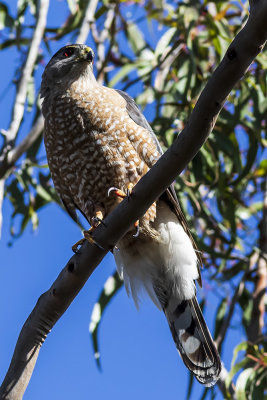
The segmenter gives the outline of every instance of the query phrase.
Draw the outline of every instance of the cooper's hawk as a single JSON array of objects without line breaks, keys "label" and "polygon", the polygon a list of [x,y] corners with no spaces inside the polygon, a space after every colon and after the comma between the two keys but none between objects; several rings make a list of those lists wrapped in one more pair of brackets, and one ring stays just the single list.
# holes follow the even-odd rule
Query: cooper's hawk
[{"label": "cooper's hawk", "polygon": [[[65,46],[54,55],[44,70],[40,96],[44,98],[42,108],[45,121],[45,139],[48,161],[55,187],[70,215],[76,220],[76,209],[80,210],[90,223],[95,217],[100,215],[104,218],[118,203],[121,199],[113,194],[108,195],[109,187],[116,187],[125,191],[130,184],[135,184],[152,166],[162,154],[160,146],[150,126],[131,97],[121,91],[104,87],[98,84],[93,73],[93,64],[94,54],[91,48],[81,44]],[[221,369],[220,359],[202,314],[195,295],[195,280],[200,280],[198,264],[198,254],[177,200],[173,187],[170,187],[140,220],[140,233],[138,237],[133,237],[133,232],[129,232],[118,244],[119,251],[114,252],[118,269],[123,277],[127,290],[138,303],[138,289],[145,289],[156,305],[162,309],[166,316],[177,348],[185,364],[196,377],[199,382],[209,387],[216,383]]]}]

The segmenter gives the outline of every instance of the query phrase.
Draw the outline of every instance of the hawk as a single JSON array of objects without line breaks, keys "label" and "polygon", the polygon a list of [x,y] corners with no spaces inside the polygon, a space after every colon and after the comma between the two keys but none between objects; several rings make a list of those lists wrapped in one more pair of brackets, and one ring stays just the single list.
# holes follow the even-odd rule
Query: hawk
[{"label": "hawk", "polygon": [[[71,217],[76,221],[76,210],[80,211],[92,226],[96,218],[103,219],[121,201],[120,197],[110,192],[109,188],[114,187],[126,192],[128,187],[135,184],[149,170],[162,154],[159,143],[149,124],[131,97],[124,92],[99,85],[93,74],[94,51],[89,47],[82,44],[64,46],[51,58],[44,71],[41,84],[42,110],[45,121],[44,136],[48,162],[55,187]],[[220,358],[206,324],[196,298],[195,280],[201,284],[199,268],[199,256],[181,210],[172,185],[149,209],[139,222],[139,236],[133,235],[133,230],[129,231],[117,245],[119,251],[113,251],[119,272],[123,277],[127,291],[137,304],[140,291],[145,290],[154,302],[166,315],[174,341],[183,361],[199,382],[209,387],[215,384],[219,376],[221,368]]]}]

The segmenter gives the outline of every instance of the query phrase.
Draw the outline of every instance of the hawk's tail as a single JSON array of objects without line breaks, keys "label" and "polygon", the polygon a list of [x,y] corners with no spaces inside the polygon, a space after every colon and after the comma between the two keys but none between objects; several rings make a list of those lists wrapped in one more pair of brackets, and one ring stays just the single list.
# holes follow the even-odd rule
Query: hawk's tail
[{"label": "hawk's tail", "polygon": [[221,364],[219,355],[209,331],[198,303],[195,296],[190,300],[186,300],[180,301],[172,295],[168,302],[163,302],[165,303],[163,308],[169,324],[171,332],[177,348],[182,358],[184,363],[187,367],[195,376],[200,383],[208,387],[213,386],[218,379],[221,369]]}]

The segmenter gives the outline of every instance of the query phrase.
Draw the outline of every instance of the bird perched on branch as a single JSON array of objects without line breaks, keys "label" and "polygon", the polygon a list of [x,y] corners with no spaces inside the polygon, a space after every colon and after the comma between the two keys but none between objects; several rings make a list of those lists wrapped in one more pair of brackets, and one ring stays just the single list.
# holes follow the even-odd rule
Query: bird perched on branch
[{"label": "bird perched on branch", "polygon": [[[53,56],[44,71],[41,88],[42,109],[45,120],[45,143],[48,161],[55,187],[71,217],[76,221],[76,210],[80,210],[92,226],[103,219],[120,201],[129,188],[137,183],[140,178],[149,170],[162,154],[160,146],[150,126],[131,97],[121,91],[104,87],[98,84],[93,73],[94,52],[86,45],[76,44],[63,47]],[[201,384],[211,386],[215,384],[219,376],[221,368],[220,359],[204,319],[196,298],[195,280],[201,284],[199,268],[200,258],[181,210],[173,187],[169,187],[166,191],[149,209],[139,222],[139,235],[134,235],[134,231],[129,231],[117,245],[119,249],[114,254],[118,269],[124,280],[127,290],[137,304],[140,290],[145,290],[156,304],[166,315],[175,344],[185,364]]]}]

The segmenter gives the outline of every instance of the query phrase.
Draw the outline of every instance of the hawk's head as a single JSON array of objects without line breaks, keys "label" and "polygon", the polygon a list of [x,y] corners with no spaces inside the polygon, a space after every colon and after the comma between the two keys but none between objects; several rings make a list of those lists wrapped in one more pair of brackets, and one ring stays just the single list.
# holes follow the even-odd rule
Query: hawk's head
[{"label": "hawk's head", "polygon": [[65,46],[58,51],[51,59],[47,65],[43,74],[42,78],[41,93],[41,97],[45,97],[50,88],[56,85],[60,85],[69,84],[73,81],[81,77],[84,73],[88,73],[93,76],[92,69],[93,62],[94,58],[94,54],[93,50],[89,47],[83,44],[73,44]]}]

